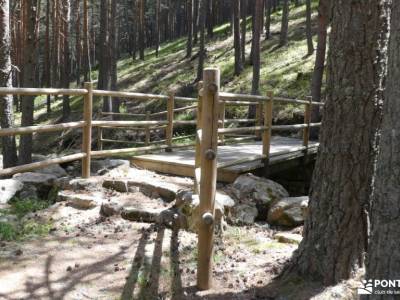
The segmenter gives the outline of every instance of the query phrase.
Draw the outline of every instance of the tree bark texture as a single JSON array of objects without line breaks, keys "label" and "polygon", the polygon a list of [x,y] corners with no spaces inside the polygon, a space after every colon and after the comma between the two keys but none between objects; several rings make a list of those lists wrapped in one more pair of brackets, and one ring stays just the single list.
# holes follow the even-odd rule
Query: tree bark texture
[{"label": "tree bark texture", "polygon": [[367,216],[377,148],[377,131],[380,125],[383,98],[382,91],[385,78],[387,55],[389,0],[367,0],[365,1],[336,1],[332,3],[332,26],[327,75],[327,97],[324,109],[319,151],[310,191],[309,216],[305,223],[304,238],[294,258],[294,268],[302,274],[311,276],[330,285],[349,278],[364,262],[364,254],[367,244]]},{"label": "tree bark texture", "polygon": [[[380,141],[380,150],[378,155],[373,197],[370,216],[371,222],[371,232],[368,250],[367,275],[366,279],[400,279],[400,252],[398,251],[400,236],[400,203],[399,199],[400,191],[399,173],[400,167],[400,92],[399,88],[400,80],[400,58],[399,54],[400,40],[400,3],[394,0],[392,6],[388,68],[385,93],[385,101],[383,111],[383,120]],[[398,295],[374,295],[369,299],[398,299]]]},{"label": "tree bark texture", "polygon": [[[9,13],[10,11],[9,0],[0,0],[0,87],[12,87],[12,78],[11,55],[10,17]],[[0,95],[0,108],[1,128],[12,128],[14,124],[13,113],[13,97],[10,95]],[[2,145],[3,163],[3,167],[6,168],[14,166],[17,164],[17,158],[15,138],[10,136],[1,138]]]}]

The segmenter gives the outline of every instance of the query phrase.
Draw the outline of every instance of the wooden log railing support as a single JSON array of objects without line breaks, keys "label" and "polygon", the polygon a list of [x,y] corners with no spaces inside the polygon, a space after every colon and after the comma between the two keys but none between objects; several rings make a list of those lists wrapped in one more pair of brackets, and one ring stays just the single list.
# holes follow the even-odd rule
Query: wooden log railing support
[{"label": "wooden log railing support", "polygon": [[[225,103],[222,101],[220,101],[219,106],[219,128],[225,128],[225,115],[226,117]],[[225,138],[224,134],[221,134],[220,136],[220,140],[221,144],[224,144],[225,140]]]},{"label": "wooden log railing support", "polygon": [[203,82],[201,81],[198,85],[198,90],[199,92],[198,99],[197,116],[196,135],[195,158],[195,165],[194,188],[195,194],[199,194],[200,192],[200,176],[199,172],[201,165],[201,144],[202,140],[201,135],[202,125],[201,120],[202,122],[202,101],[203,103],[202,97],[200,91],[202,90],[203,86]]},{"label": "wooden log railing support", "polygon": [[[145,144],[147,147],[150,143],[150,127],[148,124],[145,129]],[[150,113],[148,110],[146,113],[146,121],[150,121]]]},{"label": "wooden log railing support", "polygon": [[91,161],[91,157],[92,125],[92,121],[93,99],[93,83],[87,82],[84,87],[89,91],[84,97],[84,109],[83,113],[84,117],[85,125],[83,129],[82,146],[82,152],[87,155],[82,159],[82,178],[90,178]]},{"label": "wooden log railing support", "polygon": [[167,118],[167,122],[168,122],[166,130],[166,137],[168,149],[167,147],[166,151],[168,152],[172,151],[172,146],[173,140],[172,140],[174,128],[174,102],[175,94],[172,92],[170,92],[167,104],[167,112],[168,110]]},{"label": "wooden log railing support", "polygon": [[205,69],[203,74],[204,82],[203,92],[202,115],[201,154],[200,191],[199,195],[200,201],[199,211],[201,217],[198,226],[198,255],[197,278],[197,285],[200,290],[206,290],[212,287],[212,263],[214,228],[214,210],[216,189],[217,173],[218,122],[219,106],[220,73],[219,69]]},{"label": "wooden log railing support", "polygon": [[[263,102],[260,101],[257,106],[256,109],[256,126],[262,126],[263,120],[262,121],[263,115]],[[262,133],[260,132],[256,132],[256,136],[258,140],[261,140],[262,136]]]},{"label": "wooden log railing support", "polygon": [[[307,149],[309,145],[310,129],[311,119],[312,101],[312,97],[307,97],[308,103],[305,105],[304,122],[307,126],[303,131],[303,146]],[[306,150],[305,150],[306,152],[308,151]]]},{"label": "wooden log railing support", "polygon": [[267,92],[267,94],[269,100],[264,103],[264,126],[267,127],[263,132],[262,140],[263,144],[263,153],[262,153],[265,157],[264,162],[265,170],[267,167],[269,162],[271,143],[272,128],[273,108],[273,102],[274,100],[272,91]]}]

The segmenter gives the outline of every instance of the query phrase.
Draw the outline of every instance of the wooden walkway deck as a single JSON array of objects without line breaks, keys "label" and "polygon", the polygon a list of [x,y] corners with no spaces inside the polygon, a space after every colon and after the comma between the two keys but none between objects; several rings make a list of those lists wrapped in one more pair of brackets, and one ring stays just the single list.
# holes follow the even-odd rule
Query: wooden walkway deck
[{"label": "wooden walkway deck", "polygon": [[[131,159],[132,164],[142,168],[158,172],[183,176],[194,177],[195,149],[188,149],[186,150],[179,150],[168,153],[161,153],[136,156]],[[269,162],[269,172],[273,173],[283,169],[289,164],[297,163],[303,159],[305,155],[305,148],[302,144],[302,140],[294,138],[274,136],[271,141],[271,156]],[[243,158],[259,155],[262,153],[262,142],[251,142],[247,143],[228,145],[218,147],[218,163],[223,163],[237,160]],[[261,159],[229,167],[218,169],[218,180],[222,182],[232,182],[239,176],[244,173],[256,171],[260,169],[265,169]],[[314,142],[310,142],[307,154],[308,158],[316,155],[319,143]]]}]

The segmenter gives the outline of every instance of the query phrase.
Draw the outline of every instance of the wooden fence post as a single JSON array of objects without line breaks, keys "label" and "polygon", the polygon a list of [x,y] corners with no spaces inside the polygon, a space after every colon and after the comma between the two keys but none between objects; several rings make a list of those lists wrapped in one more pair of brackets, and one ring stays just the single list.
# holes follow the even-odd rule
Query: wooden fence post
[{"label": "wooden fence post", "polygon": [[270,153],[271,142],[272,130],[273,107],[273,106],[273,93],[274,92],[270,91],[266,93],[269,100],[264,102],[264,112],[265,110],[264,119],[264,126],[269,127],[263,131],[262,141],[263,143],[263,153],[266,157],[264,161],[266,166],[264,167],[267,167],[269,161]]},{"label": "wooden fence post", "polygon": [[167,109],[168,113],[167,114],[167,118],[168,124],[166,130],[166,139],[168,148],[165,150],[168,152],[172,151],[172,142],[174,127],[174,123],[173,125],[174,119],[174,110],[175,94],[171,91],[167,104]]},{"label": "wooden fence post", "polygon": [[[256,109],[256,126],[262,126],[263,120],[263,102],[259,102]],[[262,136],[262,132],[257,130],[256,135],[257,140],[260,140]]]},{"label": "wooden fence post", "polygon": [[202,116],[202,108],[203,98],[201,94],[202,94],[203,90],[203,83],[202,81],[198,83],[198,99],[197,114],[196,135],[196,145],[195,152],[196,150],[195,159],[194,190],[197,195],[201,192],[199,187],[200,181],[199,174],[198,170],[200,170],[201,164],[201,136],[202,122],[201,124]]},{"label": "wooden fence post", "polygon": [[220,73],[219,69],[208,68],[204,70],[203,76],[204,80],[202,113],[201,156],[200,195],[200,204],[199,208],[201,217],[198,226],[198,255],[197,278],[197,285],[200,290],[208,290],[212,285],[212,261],[213,249],[214,227],[214,210],[217,176],[217,158],[218,136],[219,95],[220,81]]},{"label": "wooden fence post", "polygon": [[82,145],[82,152],[87,155],[82,159],[82,178],[90,178],[91,160],[91,151],[92,129],[92,120],[93,98],[93,83],[87,81],[84,85],[88,92],[84,97],[84,112],[83,112],[85,124],[83,128]]},{"label": "wooden fence post", "polygon": [[303,131],[303,146],[307,148],[306,149],[305,151],[307,152],[309,143],[310,131],[311,116],[312,102],[312,97],[308,96],[307,99],[308,103],[305,105],[304,122],[307,126]]},{"label": "wooden fence post", "polygon": [[[225,128],[225,112],[226,114],[225,107],[225,102],[221,101],[219,105],[219,128]],[[220,141],[222,145],[225,143],[225,135],[223,134],[222,134],[218,136],[220,136]]]},{"label": "wooden fence post", "polygon": [[[145,146],[151,145],[150,144],[150,125],[148,125],[146,126],[145,135],[146,133],[145,140]],[[146,113],[146,121],[150,121],[150,113],[148,110]]]}]

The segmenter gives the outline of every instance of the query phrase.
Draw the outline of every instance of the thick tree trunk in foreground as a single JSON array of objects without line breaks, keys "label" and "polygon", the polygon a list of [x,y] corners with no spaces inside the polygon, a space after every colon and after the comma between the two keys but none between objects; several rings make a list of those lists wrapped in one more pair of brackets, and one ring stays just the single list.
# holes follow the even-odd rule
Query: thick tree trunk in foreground
[{"label": "thick tree trunk in foreground", "polygon": [[289,0],[283,0],[283,8],[281,24],[280,42],[279,45],[281,46],[285,46],[287,43],[288,37],[288,33],[289,13]]},{"label": "thick tree trunk in foreground", "polygon": [[332,29],[330,39],[330,48],[328,68],[327,95],[321,131],[320,149],[316,164],[311,188],[309,205],[310,213],[304,228],[304,238],[295,256],[292,268],[305,276],[310,276],[329,285],[337,283],[352,276],[355,271],[364,264],[363,259],[367,244],[367,216],[376,154],[377,150],[376,139],[381,117],[382,92],[386,66],[388,6],[388,0],[366,0],[364,1],[349,1],[333,2],[332,13]]},{"label": "thick tree trunk in foreground", "polygon": [[[24,39],[24,43],[23,72],[23,87],[35,87],[36,62],[37,58],[37,47],[35,31],[37,23],[37,4],[35,0],[30,0],[25,3],[26,16],[25,25],[26,30]],[[22,127],[33,125],[34,117],[34,97],[30,96],[23,96],[21,104],[22,115],[21,124]],[[21,135],[20,141],[19,160],[20,164],[24,164],[31,163],[32,159],[32,134]]]},{"label": "thick tree trunk in foreground", "polygon": [[[370,241],[368,249],[367,279],[400,279],[400,253],[398,249],[400,237],[400,203],[399,199],[400,191],[399,179],[400,143],[400,120],[399,116],[400,112],[400,92],[399,88],[400,82],[400,57],[398,52],[400,45],[400,3],[397,1],[393,1],[391,20],[391,31],[389,51],[388,72],[386,83],[385,98],[383,113],[383,120],[380,141],[380,150],[377,162],[377,169],[375,179],[375,186],[371,212],[371,232]],[[398,295],[374,295],[371,299],[398,299]]]},{"label": "thick tree trunk in foreground", "polygon": [[242,72],[243,68],[242,58],[241,51],[240,30],[240,0],[234,0],[232,3],[233,7],[234,23],[233,27],[234,27],[234,38],[235,60],[235,75],[239,75]]},{"label": "thick tree trunk in foreground", "polygon": [[[0,0],[0,87],[12,87],[11,49],[10,22],[9,16],[9,0]],[[9,95],[0,95],[0,108],[1,128],[13,128],[13,97]],[[6,168],[14,166],[17,164],[17,158],[15,138],[10,136],[1,138],[2,145],[3,163],[3,167]]]}]

